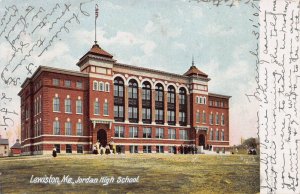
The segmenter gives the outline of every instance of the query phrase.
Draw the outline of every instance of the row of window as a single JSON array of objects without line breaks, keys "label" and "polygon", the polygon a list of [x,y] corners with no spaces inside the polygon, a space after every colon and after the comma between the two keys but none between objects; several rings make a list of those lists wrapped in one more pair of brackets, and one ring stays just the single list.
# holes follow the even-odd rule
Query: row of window
[{"label": "row of window", "polygon": [[[53,100],[53,112],[60,112],[60,98],[58,97],[54,97]],[[77,99],[76,102],[76,114],[82,114],[83,112],[83,104],[81,99]],[[65,113],[72,113],[71,100],[70,98],[66,98],[65,101]]]},{"label": "row of window", "polygon": [[[168,129],[168,133],[166,135],[163,128],[159,128],[143,127],[139,132],[138,127],[129,127],[129,134],[128,138],[138,138],[138,133],[142,133],[143,134],[143,138],[149,138],[168,139],[176,139],[176,129]],[[124,126],[115,126],[115,137],[122,138],[126,137],[125,136],[125,130]],[[187,130],[186,130],[182,129],[184,130],[179,130],[179,139],[186,140],[188,140],[188,134]],[[155,130],[155,136],[153,136],[152,130]]]},{"label": "row of window", "polygon": [[[201,121],[201,114],[200,112],[196,112],[196,123],[200,123]],[[213,125],[214,123],[214,115],[212,112],[209,116],[209,121],[210,125]],[[215,116],[215,124],[218,125],[220,124],[220,117],[218,113]],[[202,123],[204,123],[205,125],[206,121],[206,114],[203,110],[202,115]],[[225,125],[225,117],[223,113],[222,112],[221,119],[221,125]]]},{"label": "row of window", "polygon": [[222,101],[214,101],[210,100],[209,102],[209,106],[221,107],[225,107],[224,102]]},{"label": "row of window", "polygon": [[[60,86],[60,79],[55,78],[52,80],[52,84],[55,86]],[[72,82],[71,80],[64,80],[64,85],[65,87],[69,87],[70,89]],[[83,85],[81,81],[76,81],[76,88],[81,89],[83,88]]]},{"label": "row of window", "polygon": [[[62,128],[61,127],[60,121],[56,120],[53,123],[53,134],[56,135],[61,135]],[[72,123],[70,121],[66,121],[64,126],[65,128],[65,135],[75,135],[73,134],[72,133]],[[83,135],[83,126],[81,122],[80,121],[76,123],[76,135],[81,136]]]},{"label": "row of window", "polygon": [[[77,153],[83,153],[84,149],[84,146],[80,144],[79,144],[75,147],[77,147]],[[72,147],[72,145],[70,144],[66,144],[66,151],[65,149],[66,153],[71,153],[73,152]],[[55,144],[56,152],[59,153],[61,152],[61,145],[59,144]]]},{"label": "row of window", "polygon": [[[169,153],[175,153],[176,151],[176,146],[165,146],[159,145],[153,146],[147,145],[143,145],[143,153],[152,153],[152,149],[154,148],[153,152],[154,150],[157,153],[164,153],[165,149],[168,150]],[[138,153],[138,146],[136,145],[130,145],[129,148],[130,153]]]},{"label": "row of window", "polygon": [[42,99],[40,95],[39,97],[35,98],[34,101],[34,115],[37,115],[41,113],[42,111]]},{"label": "row of window", "polygon": [[[218,131],[218,130],[214,132],[212,128],[210,131],[210,140],[225,141],[225,135],[223,129],[222,131]],[[215,139],[213,138],[215,137]],[[215,133],[215,136],[214,135]]]},{"label": "row of window", "polygon": [[93,81],[93,90],[96,91],[102,91],[109,92],[110,90],[110,86],[108,82],[104,83],[104,82]]},{"label": "row of window", "polygon": [[196,100],[195,98],[196,102],[196,104],[206,104],[206,97],[200,96],[196,96]]}]

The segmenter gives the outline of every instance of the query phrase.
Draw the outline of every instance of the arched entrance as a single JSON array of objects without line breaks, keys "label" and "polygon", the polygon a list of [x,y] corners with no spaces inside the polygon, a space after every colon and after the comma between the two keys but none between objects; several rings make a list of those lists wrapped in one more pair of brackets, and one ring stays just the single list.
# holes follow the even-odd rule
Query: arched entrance
[{"label": "arched entrance", "polygon": [[201,146],[205,147],[205,136],[202,134],[200,134],[199,137],[199,146]]},{"label": "arched entrance", "polygon": [[99,129],[97,133],[97,139],[100,143],[101,145],[105,147],[107,144],[107,132],[103,129]]}]

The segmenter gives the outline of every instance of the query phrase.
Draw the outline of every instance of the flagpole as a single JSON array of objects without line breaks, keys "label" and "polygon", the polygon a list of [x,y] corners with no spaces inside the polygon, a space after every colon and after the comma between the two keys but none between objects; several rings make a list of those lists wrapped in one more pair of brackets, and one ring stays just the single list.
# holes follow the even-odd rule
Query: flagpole
[{"label": "flagpole", "polygon": [[97,3],[96,5],[95,3],[95,41],[94,41],[96,45],[97,43],[97,37],[96,34],[97,36],[96,25],[97,25],[96,21],[98,17],[99,12],[98,7]]}]

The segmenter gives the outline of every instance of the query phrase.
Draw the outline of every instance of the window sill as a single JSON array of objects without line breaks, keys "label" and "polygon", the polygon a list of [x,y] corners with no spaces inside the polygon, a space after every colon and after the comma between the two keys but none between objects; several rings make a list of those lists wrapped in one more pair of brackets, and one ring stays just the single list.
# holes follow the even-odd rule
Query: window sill
[{"label": "window sill", "polygon": [[67,114],[72,114],[72,112],[64,112]]},{"label": "window sill", "polygon": [[75,113],[79,115],[83,115],[83,113]]},{"label": "window sill", "polygon": [[56,113],[62,113],[59,111],[52,111]]},{"label": "window sill", "polygon": [[102,115],[106,117],[110,115]]}]

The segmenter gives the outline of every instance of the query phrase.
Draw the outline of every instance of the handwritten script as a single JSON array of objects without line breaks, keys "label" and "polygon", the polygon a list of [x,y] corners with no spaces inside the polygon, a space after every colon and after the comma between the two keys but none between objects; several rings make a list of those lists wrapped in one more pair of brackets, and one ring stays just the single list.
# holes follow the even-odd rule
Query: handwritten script
[{"label": "handwritten script", "polygon": [[300,1],[271,1],[263,0],[260,5],[261,10],[260,15],[260,34],[259,59],[256,61],[259,67],[257,79],[257,86],[255,94],[256,99],[260,101],[260,107],[258,117],[261,153],[260,155],[261,159],[261,193],[300,193],[299,176],[300,115],[300,105],[299,101],[300,87],[300,68],[299,49],[300,43],[299,39],[300,33],[299,34]]},{"label": "handwritten script", "polygon": [[[1,62],[0,69],[0,130],[5,130],[14,129],[18,126],[15,125],[16,121],[20,119],[20,115],[19,106],[14,106],[20,101],[17,92],[20,91],[20,86],[24,81],[26,77],[30,77],[41,63],[42,59],[54,45],[66,37],[68,33],[76,27],[76,25],[80,25],[81,19],[90,15],[86,7],[88,3],[93,2],[91,0],[74,4],[68,3],[53,3],[48,5],[44,4],[38,5],[28,5],[27,7],[15,5],[7,5],[0,9],[0,58]],[[5,91],[8,87],[14,93],[10,92],[9,94]]]}]

